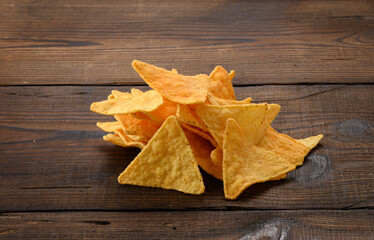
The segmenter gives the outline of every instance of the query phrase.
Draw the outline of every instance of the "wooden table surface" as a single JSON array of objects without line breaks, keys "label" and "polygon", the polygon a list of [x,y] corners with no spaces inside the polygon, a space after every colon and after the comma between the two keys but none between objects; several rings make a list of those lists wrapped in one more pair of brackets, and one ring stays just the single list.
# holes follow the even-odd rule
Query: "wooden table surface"
[{"label": "wooden table surface", "polygon": [[[122,238],[155,239],[161,238],[172,239],[197,238],[230,239],[374,239],[374,6],[374,2],[361,0],[349,1],[271,1],[93,1],[89,0],[69,1],[26,1],[2,0],[0,7],[0,238],[37,239],[69,238],[106,239]],[[268,102],[281,104],[282,110],[273,124],[276,129],[295,138],[301,138],[321,133],[325,136],[320,144],[306,157],[305,164],[280,181],[257,184],[249,188],[236,201],[224,200],[222,182],[204,173],[206,192],[198,197],[173,191],[117,184],[117,177],[138,153],[138,149],[117,147],[102,140],[103,133],[94,123],[111,119],[88,111],[90,104],[106,98],[112,89],[127,91],[134,87],[149,89],[131,67],[132,59],[145,61],[168,69],[175,68],[185,74],[210,73],[217,64],[237,73],[234,82],[238,100],[251,96],[255,102]]]}]

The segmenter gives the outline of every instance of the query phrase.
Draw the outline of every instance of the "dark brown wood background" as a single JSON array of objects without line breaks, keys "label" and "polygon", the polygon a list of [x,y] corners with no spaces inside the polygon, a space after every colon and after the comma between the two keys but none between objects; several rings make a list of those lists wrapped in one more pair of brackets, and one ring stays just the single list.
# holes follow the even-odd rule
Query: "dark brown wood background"
[{"label": "dark brown wood background", "polygon": [[[118,238],[158,239],[156,238],[269,239],[374,239],[374,1],[347,1],[120,1],[24,1],[2,0],[0,7],[0,238],[38,239],[67,238],[109,239]],[[234,82],[238,98],[252,97],[257,102],[279,103],[283,109],[273,124],[276,129],[297,139],[321,133],[326,137],[309,155],[304,164],[282,181],[262,183],[249,188],[235,201],[224,200],[221,182],[203,173],[207,192],[200,196],[191,196],[174,191],[119,185],[116,179],[140,150],[133,148],[120,148],[101,140],[104,133],[94,126],[96,122],[111,119],[88,111],[91,102],[105,99],[112,89],[127,91],[134,87],[148,89],[131,67],[132,59],[139,59],[168,69],[176,68],[183,74],[209,73],[217,64],[237,72]]]}]

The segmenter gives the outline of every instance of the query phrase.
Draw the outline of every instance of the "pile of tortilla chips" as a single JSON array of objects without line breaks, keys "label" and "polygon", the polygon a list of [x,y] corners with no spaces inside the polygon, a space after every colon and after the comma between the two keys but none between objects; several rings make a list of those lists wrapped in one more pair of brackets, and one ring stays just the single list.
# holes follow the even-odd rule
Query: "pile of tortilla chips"
[{"label": "pile of tortilla chips", "polygon": [[241,101],[236,100],[232,82],[235,72],[228,73],[224,68],[217,66],[210,75],[183,76],[174,69],[170,71],[136,60],[131,65],[153,90],[144,92],[133,88],[130,93],[113,90],[108,99],[91,105],[91,110],[97,113],[114,116],[116,121],[97,123],[98,127],[107,132],[112,132],[104,136],[105,140],[124,147],[137,147],[142,149],[139,154],[118,177],[119,183],[176,190],[191,194],[203,194],[205,187],[199,167],[219,180],[223,180],[224,194],[227,199],[235,199],[252,184],[285,178],[287,173],[302,165],[305,157],[318,143],[323,136],[319,135],[300,140],[296,140],[287,135],[279,133],[270,126],[280,110],[280,105],[261,103],[257,104],[251,103],[251,97]]}]

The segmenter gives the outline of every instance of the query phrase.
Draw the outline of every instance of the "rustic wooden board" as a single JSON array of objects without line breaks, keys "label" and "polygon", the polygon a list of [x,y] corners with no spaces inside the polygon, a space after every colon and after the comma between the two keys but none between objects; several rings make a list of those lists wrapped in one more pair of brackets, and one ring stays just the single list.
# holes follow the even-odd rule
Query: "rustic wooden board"
[{"label": "rustic wooden board", "polygon": [[14,213],[0,214],[0,237],[12,239],[113,239],[119,238],[124,239],[223,239],[327,239],[373,239],[374,231],[374,210],[367,210],[333,211],[329,210],[317,211],[299,210],[301,211],[203,211],[181,212],[73,212],[47,213]]},{"label": "rustic wooden board", "polygon": [[[288,175],[286,180],[258,184],[245,191],[237,201],[228,201],[223,198],[222,182],[204,174],[207,192],[200,196],[191,196],[174,191],[119,185],[116,178],[137,154],[139,150],[132,148],[126,149],[111,145],[100,138],[105,134],[95,127],[96,121],[106,121],[112,118],[89,112],[89,106],[91,102],[105,99],[113,87],[75,86],[45,87],[0,87],[0,211],[77,210],[148,210],[163,209],[167,210],[210,209],[343,209],[374,207],[373,188],[374,184],[374,108],[374,85],[297,85],[295,86],[272,86],[238,87],[236,91],[239,99],[250,96],[257,102],[264,101],[278,103],[283,107],[273,126],[277,129],[296,138],[301,138],[320,133],[325,135],[323,141],[307,158],[304,165]],[[123,91],[129,91],[131,87],[117,87]]]},{"label": "rustic wooden board", "polygon": [[254,84],[293,83],[354,83],[373,82],[374,70],[373,66],[374,42],[374,6],[371,1],[360,0],[354,1],[243,1],[164,1],[90,1],[20,1],[6,0],[0,2],[0,85],[66,84],[142,84],[143,82],[131,68],[131,60],[136,59],[147,61],[169,69],[176,68],[182,73],[189,74],[208,73],[217,65],[221,65],[229,70],[233,69],[237,71],[236,85]]}]

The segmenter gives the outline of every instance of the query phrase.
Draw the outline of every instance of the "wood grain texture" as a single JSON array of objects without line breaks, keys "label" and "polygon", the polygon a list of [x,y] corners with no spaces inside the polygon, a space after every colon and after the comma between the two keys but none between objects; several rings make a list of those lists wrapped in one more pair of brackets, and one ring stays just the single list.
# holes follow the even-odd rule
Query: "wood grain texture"
[{"label": "wood grain texture", "polygon": [[0,85],[66,84],[143,84],[143,82],[131,68],[130,64],[133,59],[143,60],[169,69],[176,68],[182,73],[187,74],[209,73],[217,65],[221,65],[230,70],[237,70],[236,85],[252,84],[297,83],[347,83],[374,82],[374,2],[365,0],[349,1],[344,0],[334,1],[319,0],[315,1],[168,1],[88,1],[20,1],[6,0],[0,2]]},{"label": "wood grain texture", "polygon": [[71,212],[49,213],[14,213],[0,214],[0,238],[5,239],[119,239],[244,239],[358,239],[373,239],[374,231],[374,210],[326,211],[312,211],[302,210],[300,211],[235,211],[151,212]]},{"label": "wood grain texture", "polygon": [[[105,134],[94,126],[97,121],[111,120],[111,117],[102,116],[89,112],[89,103],[105,99],[113,87],[94,86],[26,87],[0,87],[0,211],[93,210],[121,210],[132,211],[157,209],[170,210],[215,209],[341,209],[370,208],[374,207],[374,111],[372,103],[374,102],[374,86],[330,85],[299,85],[295,86],[271,86],[239,87],[235,89],[239,100],[250,96],[257,102],[279,103],[283,108],[273,124],[276,129],[297,138],[301,138],[322,133],[325,137],[320,145],[307,157],[304,165],[288,175],[286,180],[256,184],[245,191],[237,201],[224,200],[222,182],[204,173],[206,192],[200,196],[193,196],[169,190],[155,189],[133,186],[124,186],[117,183],[117,177],[137,154],[139,150],[132,148],[121,148],[105,142],[100,138]],[[118,90],[129,91],[131,87],[117,87]]]}]

